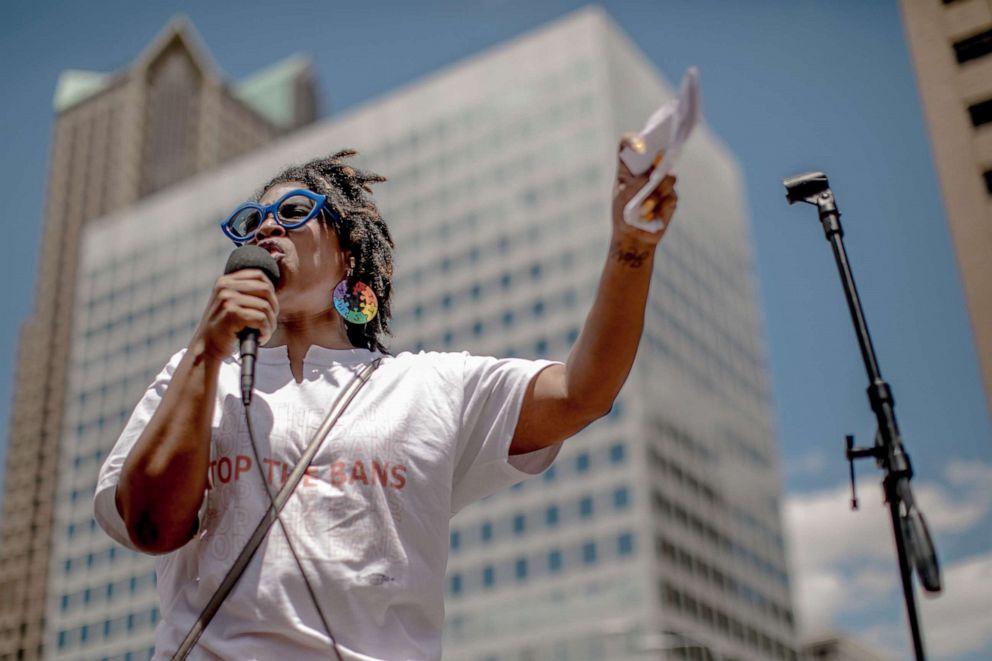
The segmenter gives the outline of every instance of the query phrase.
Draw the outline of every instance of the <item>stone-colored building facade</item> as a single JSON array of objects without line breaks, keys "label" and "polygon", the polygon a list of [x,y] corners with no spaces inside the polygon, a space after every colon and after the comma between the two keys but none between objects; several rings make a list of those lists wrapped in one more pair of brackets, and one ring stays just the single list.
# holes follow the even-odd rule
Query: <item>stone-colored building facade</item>
[{"label": "stone-colored building facade", "polygon": [[906,33],[915,70],[950,232],[955,249],[964,293],[968,307],[990,414],[992,410],[992,4],[986,0],[900,0]]}]

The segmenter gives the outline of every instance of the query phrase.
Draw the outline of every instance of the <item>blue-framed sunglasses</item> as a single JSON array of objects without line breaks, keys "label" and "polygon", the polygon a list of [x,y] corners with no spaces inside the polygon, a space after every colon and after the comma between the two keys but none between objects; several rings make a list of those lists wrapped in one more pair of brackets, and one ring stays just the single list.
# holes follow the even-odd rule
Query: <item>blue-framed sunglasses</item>
[{"label": "blue-framed sunglasses", "polygon": [[[304,189],[296,189],[288,192],[270,205],[263,205],[252,202],[246,203],[237,208],[229,218],[221,223],[221,228],[226,236],[239,245],[251,240],[268,215],[272,214],[278,224],[286,230],[290,230],[301,227],[319,214],[326,204],[326,196]],[[332,219],[337,220],[336,214],[328,208],[328,212]]]}]

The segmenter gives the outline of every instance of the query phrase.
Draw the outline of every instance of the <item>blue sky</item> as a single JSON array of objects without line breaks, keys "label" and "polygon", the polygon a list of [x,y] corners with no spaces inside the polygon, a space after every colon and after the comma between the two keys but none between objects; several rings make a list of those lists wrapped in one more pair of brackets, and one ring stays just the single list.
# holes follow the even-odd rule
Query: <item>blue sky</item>
[{"label": "blue sky", "polygon": [[[880,518],[879,473],[866,461],[859,466],[862,512],[847,512],[843,437],[850,432],[868,444],[875,429],[864,393],[866,380],[832,256],[812,208],[787,206],[781,178],[814,168],[828,172],[842,211],[848,249],[884,376],[894,387],[900,424],[917,473],[915,483],[924,512],[930,517],[947,577],[948,593],[923,609],[930,649],[936,658],[975,659],[992,657],[992,627],[986,594],[992,593],[992,437],[971,334],[896,1],[890,0],[617,1],[602,5],[671,82],[689,65],[700,67],[706,120],[740,160],[744,174],[787,499],[798,602],[810,627],[837,626],[905,656],[906,634],[887,523]],[[219,1],[208,3],[159,2],[28,3],[7,1],[0,31],[0,61],[4,62],[0,171],[5,182],[6,274],[0,325],[0,449],[6,446],[18,328],[31,312],[52,120],[51,99],[59,72],[68,68],[114,71],[126,66],[175,13],[188,14],[225,75],[235,81],[297,51],[314,56],[325,114],[335,114],[572,11],[584,3],[568,0],[486,0],[376,3]]]}]

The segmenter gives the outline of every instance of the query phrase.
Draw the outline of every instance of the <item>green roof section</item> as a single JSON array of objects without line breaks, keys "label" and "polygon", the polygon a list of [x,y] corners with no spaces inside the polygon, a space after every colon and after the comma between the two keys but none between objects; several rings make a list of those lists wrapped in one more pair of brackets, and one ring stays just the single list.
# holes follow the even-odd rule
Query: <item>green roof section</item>
[{"label": "green roof section", "polygon": [[[295,84],[311,67],[311,59],[303,54],[296,54],[260,71],[233,86],[233,93],[241,100],[277,126],[284,128],[292,127],[296,114],[296,104]],[[53,100],[54,111],[60,113],[82,102],[104,90],[111,84],[114,74],[81,70],[66,70],[61,73],[58,79]]]},{"label": "green roof section", "polygon": [[235,95],[244,102],[279,127],[286,128],[292,126],[295,116],[295,103],[294,84],[301,74],[305,73],[311,66],[311,58],[302,54],[295,54],[271,66],[266,68],[237,84],[234,88]]},{"label": "green roof section", "polygon": [[100,92],[108,86],[112,78],[112,74],[80,70],[66,70],[61,73],[58,79],[53,100],[53,107],[56,112],[62,112]]}]

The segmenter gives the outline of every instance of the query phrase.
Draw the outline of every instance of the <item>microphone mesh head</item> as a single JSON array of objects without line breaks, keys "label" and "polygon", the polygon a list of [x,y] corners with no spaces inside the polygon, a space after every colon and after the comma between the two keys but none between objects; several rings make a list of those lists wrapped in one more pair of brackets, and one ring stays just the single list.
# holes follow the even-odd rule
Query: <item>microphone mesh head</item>
[{"label": "microphone mesh head", "polygon": [[237,248],[229,255],[224,271],[225,275],[244,269],[259,269],[267,276],[274,286],[278,285],[280,277],[279,267],[273,257],[265,250],[255,245],[245,245]]}]

